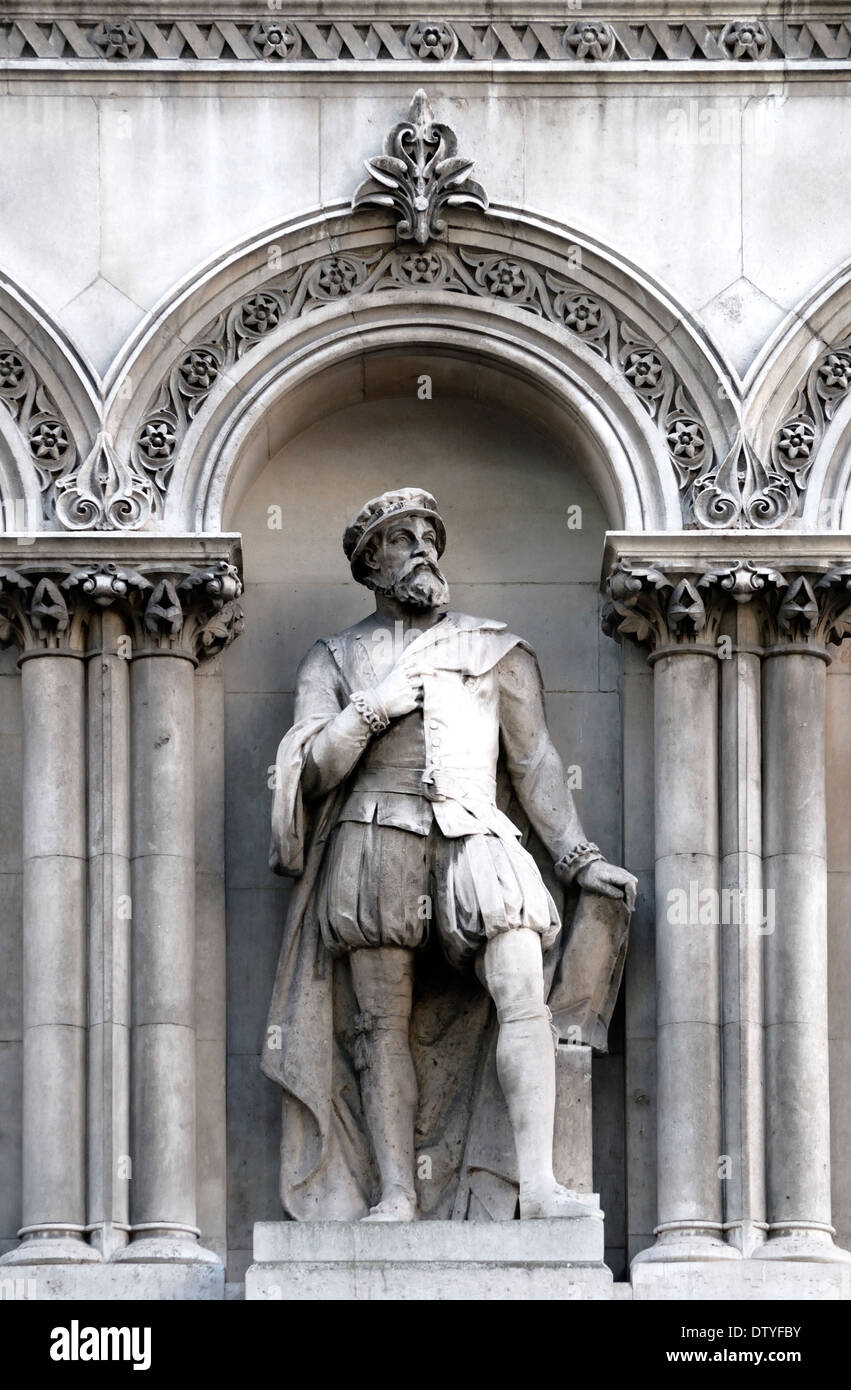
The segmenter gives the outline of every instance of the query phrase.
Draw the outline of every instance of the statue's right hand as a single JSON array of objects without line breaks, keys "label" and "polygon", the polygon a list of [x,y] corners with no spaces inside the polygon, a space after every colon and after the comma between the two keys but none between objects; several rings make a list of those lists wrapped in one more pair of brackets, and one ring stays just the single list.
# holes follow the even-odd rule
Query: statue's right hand
[{"label": "statue's right hand", "polygon": [[422,677],[420,673],[398,664],[375,688],[375,697],[391,719],[404,716],[414,711],[422,703]]}]

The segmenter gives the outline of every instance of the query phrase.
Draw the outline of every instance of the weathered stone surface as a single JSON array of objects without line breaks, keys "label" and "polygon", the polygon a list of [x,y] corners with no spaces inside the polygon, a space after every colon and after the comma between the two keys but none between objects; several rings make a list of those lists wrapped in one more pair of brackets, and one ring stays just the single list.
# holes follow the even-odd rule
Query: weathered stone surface
[{"label": "weathered stone surface", "polygon": [[482,1223],[434,1222],[374,1226],[340,1223],[258,1223],[255,1227],[254,1262],[245,1274],[247,1300],[294,1299],[462,1299],[607,1299],[612,1297],[612,1274],[603,1264],[602,1222],[592,1217],[557,1221]]}]

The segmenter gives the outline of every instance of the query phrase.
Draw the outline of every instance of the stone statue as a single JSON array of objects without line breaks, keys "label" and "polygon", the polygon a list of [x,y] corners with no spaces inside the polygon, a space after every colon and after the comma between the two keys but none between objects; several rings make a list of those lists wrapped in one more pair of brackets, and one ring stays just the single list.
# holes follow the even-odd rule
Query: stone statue
[{"label": "stone statue", "polygon": [[[633,907],[637,881],[586,840],[546,721],[541,677],[533,650],[500,622],[455,613],[439,563],[447,539],[435,499],[422,489],[405,487],[369,501],[346,530],[342,542],[355,579],[376,593],[375,613],[345,631],[315,643],[298,670],[294,724],[278,749],[272,817],[272,868],[296,878],[264,1043],[263,1070],[284,1087],[281,1200],[295,1218],[411,1221],[419,1215],[513,1217],[534,1219],[587,1214],[588,1206],[555,1180],[553,1168],[555,1069],[552,1021],[547,1002],[561,930],[556,884],[573,884]],[[517,824],[501,810],[513,800],[554,867],[550,889]],[[624,944],[617,942],[603,963],[603,976],[616,991]],[[486,1067],[494,1055],[501,1096]],[[478,1205],[471,1206],[471,1173],[477,1175]]]}]

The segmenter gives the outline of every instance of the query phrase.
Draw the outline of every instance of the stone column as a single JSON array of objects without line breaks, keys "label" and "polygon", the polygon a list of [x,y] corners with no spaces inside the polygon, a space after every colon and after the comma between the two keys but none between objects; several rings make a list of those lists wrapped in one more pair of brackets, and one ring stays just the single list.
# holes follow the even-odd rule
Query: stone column
[{"label": "stone column", "polygon": [[725,615],[720,646],[721,712],[721,841],[720,886],[722,895],[721,934],[723,1121],[725,1224],[728,1239],[747,1257],[765,1238],[765,1141],[763,1075],[763,937],[772,925],[765,915],[762,877],[761,636],[758,615],[751,598],[764,587],[765,577],[747,566],[733,571],[729,583],[737,603]]},{"label": "stone column", "polygon": [[653,1245],[657,1206],[656,1177],[656,1035],[654,865],[654,827],[653,674],[646,661],[646,652],[632,643],[624,643],[622,656],[623,742],[623,861],[639,879],[639,893],[630,926],[630,945],[627,955],[624,980],[625,998],[626,1196],[628,1224],[627,1265],[640,1250]]},{"label": "stone column", "polygon": [[201,662],[195,676],[196,932],[196,1097],[198,1164],[197,1219],[205,1243],[225,1260],[227,1244],[227,1129],[226,1098],[227,1046],[225,855],[225,794],[224,689],[220,659],[212,658]]},{"label": "stone column", "polygon": [[12,625],[20,642],[23,717],[23,1200],[22,1245],[3,1256],[3,1264],[70,1263],[99,1260],[99,1254],[86,1241],[86,829],[86,766],[84,618],[68,606],[65,593],[48,575],[15,578],[4,575],[5,588],[14,590]]},{"label": "stone column", "polygon": [[130,1157],[129,1110],[130,1064],[130,949],[131,915],[130,857],[130,748],[129,693],[130,641],[126,616],[110,606],[117,595],[106,574],[96,600],[104,606],[92,623],[87,657],[88,695],[89,1019],[88,1050],[88,1215],[92,1241],[107,1259],[127,1243],[129,1228]]},{"label": "stone column", "polygon": [[116,1257],[120,1260],[218,1263],[218,1256],[198,1244],[196,1193],[195,863],[194,672],[198,659],[221,650],[237,631],[241,616],[232,598],[240,590],[234,567],[224,564],[213,570],[160,578],[153,588],[136,630],[131,672],[133,979],[131,1244]]},{"label": "stone column", "polygon": [[709,612],[695,576],[671,580],[659,570],[620,562],[608,579],[608,590],[617,618],[616,631],[650,643],[654,687],[656,972],[657,976],[657,1219],[655,1244],[640,1252],[633,1262],[737,1258],[739,1253],[723,1240],[722,1178],[721,1021],[719,916],[718,655],[714,639],[721,611],[717,602]]},{"label": "stone column", "polygon": [[831,573],[820,580],[801,575],[785,585],[769,612],[763,670],[765,771],[763,844],[765,887],[773,897],[774,931],[765,936],[765,983],[768,1241],[756,1254],[763,1259],[851,1260],[851,1255],[834,1247],[831,1220],[828,1027],[826,796],[825,742],[827,641],[838,639],[847,628],[845,617],[851,571]]}]

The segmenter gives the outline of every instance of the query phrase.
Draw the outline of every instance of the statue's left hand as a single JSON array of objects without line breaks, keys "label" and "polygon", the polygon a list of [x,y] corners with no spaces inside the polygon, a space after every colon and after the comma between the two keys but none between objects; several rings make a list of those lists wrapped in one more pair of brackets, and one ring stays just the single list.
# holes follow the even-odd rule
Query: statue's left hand
[{"label": "statue's left hand", "polygon": [[585,889],[615,898],[622,897],[629,912],[634,910],[638,885],[636,877],[625,869],[598,859],[588,864],[576,874],[576,881]]}]

